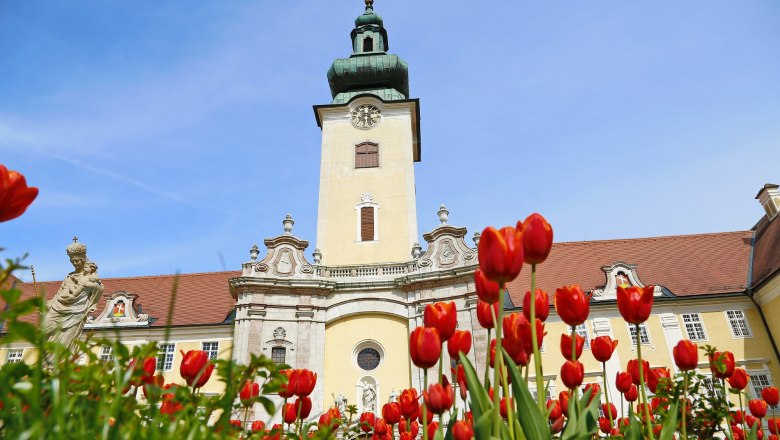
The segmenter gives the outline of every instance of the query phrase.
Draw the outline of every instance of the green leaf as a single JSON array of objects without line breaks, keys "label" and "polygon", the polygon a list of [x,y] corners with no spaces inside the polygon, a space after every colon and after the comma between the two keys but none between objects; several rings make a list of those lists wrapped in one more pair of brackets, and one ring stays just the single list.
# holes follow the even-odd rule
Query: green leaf
[{"label": "green leaf", "polygon": [[524,380],[511,357],[510,357],[502,347],[502,351],[512,384],[512,388],[517,406],[517,417],[527,438],[532,439],[550,439],[551,435],[547,421],[546,415],[541,412],[536,402],[533,398]]},{"label": "green leaf", "polygon": [[490,439],[491,435],[492,427],[492,420],[496,409],[492,408],[487,411],[479,417],[475,417],[474,430],[475,438],[479,440],[485,440]]},{"label": "green leaf", "polygon": [[478,377],[476,372],[467,357],[460,351],[460,360],[464,367],[467,385],[470,396],[471,409],[475,419],[480,419],[482,415],[489,411],[492,407],[492,403],[487,392],[483,387]]},{"label": "green leaf", "polygon": [[677,426],[678,406],[678,402],[676,402],[670,406],[667,414],[666,419],[663,425],[659,440],[673,440],[675,437],[675,433]]},{"label": "green leaf", "polygon": [[458,412],[456,408],[455,410],[450,413],[450,416],[446,432],[444,438],[446,440],[452,440],[453,436],[453,431],[454,425],[457,420],[457,414]]}]

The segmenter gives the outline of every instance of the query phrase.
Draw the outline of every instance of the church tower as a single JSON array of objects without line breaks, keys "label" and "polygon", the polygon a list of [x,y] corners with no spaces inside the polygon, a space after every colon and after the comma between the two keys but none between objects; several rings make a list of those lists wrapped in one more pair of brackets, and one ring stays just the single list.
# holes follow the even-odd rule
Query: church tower
[{"label": "church tower", "polygon": [[408,66],[398,55],[388,54],[388,37],[381,17],[373,11],[373,0],[366,0],[365,12],[358,17],[351,33],[352,53],[349,58],[335,59],[327,74],[333,99],[331,104],[314,106],[317,123],[322,130],[321,161],[316,248],[322,256],[321,264],[331,266],[338,265],[398,262],[411,260],[411,250],[417,239],[417,230],[414,162],[420,162],[419,100],[409,98]]}]

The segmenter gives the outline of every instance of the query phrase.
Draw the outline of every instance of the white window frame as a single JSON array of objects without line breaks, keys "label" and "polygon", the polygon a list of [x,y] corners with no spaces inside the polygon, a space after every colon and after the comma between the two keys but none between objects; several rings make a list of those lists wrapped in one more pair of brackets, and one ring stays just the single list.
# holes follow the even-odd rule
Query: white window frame
[{"label": "white window frame", "polygon": [[219,341],[202,341],[202,350],[206,352],[209,360],[215,360],[218,358],[219,350]]},{"label": "white window frame", "polygon": [[[750,392],[751,390],[754,399],[762,399],[761,390],[765,388],[769,387],[773,385],[772,375],[770,370],[766,369],[761,369],[757,370],[748,370],[747,372],[750,378],[749,381]],[[759,376],[764,376],[766,381],[766,385],[762,384],[755,384],[753,379]],[[777,410],[780,406],[775,406],[774,409]],[[769,408],[772,409],[771,405]]]},{"label": "white window frame", "polygon": [[114,359],[113,351],[113,347],[109,345],[103,345],[100,352],[99,356],[100,362],[105,363],[113,363]]},{"label": "white window frame", "polygon": [[[753,334],[746,315],[744,310],[725,310],[724,314],[730,329],[733,338],[738,339],[749,338],[753,336]],[[738,335],[735,331],[734,322],[741,318],[735,317],[733,318],[729,315],[730,313],[737,314],[737,313],[742,315],[741,319],[744,325],[746,333],[745,335]]]},{"label": "white window frame", "polygon": [[[545,381],[545,386],[547,393],[547,397],[545,401],[553,399],[553,400],[557,398],[555,390],[555,382],[551,380],[549,381]],[[528,388],[532,396],[534,401],[536,401],[538,395],[537,390],[535,386],[529,386]]]},{"label": "white window frame", "polygon": [[175,343],[169,343],[165,344],[159,344],[159,352],[157,358],[157,364],[156,366],[158,371],[168,372],[173,370],[174,359],[175,351]]},{"label": "white window frame", "polygon": [[[704,374],[705,387],[707,387],[707,394],[709,392],[709,388],[705,381],[709,381],[715,394],[717,398],[722,399],[723,397],[723,390],[721,387],[720,379],[715,378],[710,374]],[[709,393],[708,395],[709,398]]]},{"label": "white window frame", "polygon": [[18,363],[22,362],[23,358],[24,349],[8,349],[6,359],[6,363],[10,364],[11,363]]},{"label": "white window frame", "polygon": [[[692,341],[709,341],[708,336],[701,313],[683,313],[681,317],[688,339]],[[691,327],[694,327],[698,324],[700,328],[700,332],[703,334],[703,338],[694,337],[697,330],[691,331]],[[686,317],[688,317],[689,321],[686,321]]]},{"label": "white window frame", "polygon": [[[650,336],[649,330],[646,323],[639,324],[639,333],[637,337],[633,333],[636,329],[634,324],[627,324],[629,335],[632,341],[632,347],[636,347],[636,338],[639,337],[641,345],[652,345],[652,340]],[[643,333],[646,336],[647,342],[641,342]]]},{"label": "white window frame", "polygon": [[583,349],[590,350],[590,337],[588,327],[586,321],[581,324],[577,325],[575,329],[576,334],[584,338]]}]

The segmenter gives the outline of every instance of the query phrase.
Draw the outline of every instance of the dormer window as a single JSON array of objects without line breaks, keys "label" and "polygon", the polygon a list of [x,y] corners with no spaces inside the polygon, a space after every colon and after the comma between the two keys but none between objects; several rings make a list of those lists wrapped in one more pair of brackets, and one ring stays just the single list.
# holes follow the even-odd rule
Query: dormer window
[{"label": "dormer window", "polygon": [[379,166],[378,145],[374,143],[365,142],[355,146],[355,168],[371,168]]},{"label": "dormer window", "polygon": [[373,47],[373,38],[369,36],[368,36],[363,39],[363,52],[371,52],[374,50]]}]

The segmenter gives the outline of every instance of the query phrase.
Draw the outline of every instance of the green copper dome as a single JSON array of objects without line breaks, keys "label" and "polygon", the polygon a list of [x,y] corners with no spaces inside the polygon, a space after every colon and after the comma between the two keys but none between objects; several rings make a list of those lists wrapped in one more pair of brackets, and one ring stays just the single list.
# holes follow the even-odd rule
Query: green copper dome
[{"label": "green copper dome", "polygon": [[347,103],[352,97],[362,94],[372,94],[386,101],[403,100],[407,99],[409,94],[408,69],[406,62],[396,55],[387,54],[389,47],[387,33],[384,27],[382,18],[373,11],[373,0],[366,0],[366,11],[355,20],[355,28],[351,31],[352,53],[349,58],[336,59],[328,71],[327,75],[334,104]]},{"label": "green copper dome", "polygon": [[355,22],[355,26],[358,27],[366,25],[374,25],[383,26],[383,21],[381,17],[374,12],[372,6],[366,6],[366,9],[364,13],[356,18]]}]

